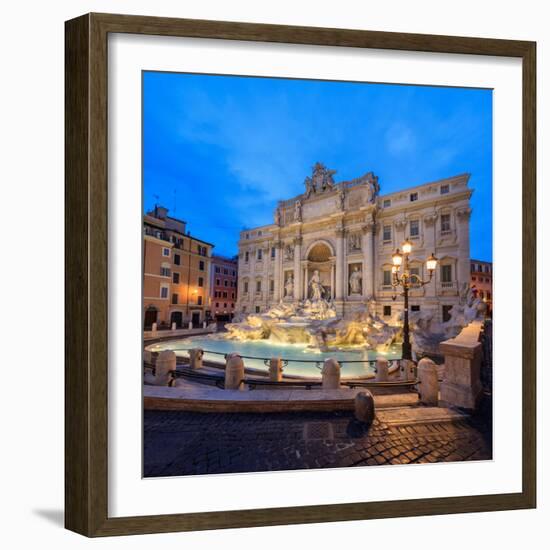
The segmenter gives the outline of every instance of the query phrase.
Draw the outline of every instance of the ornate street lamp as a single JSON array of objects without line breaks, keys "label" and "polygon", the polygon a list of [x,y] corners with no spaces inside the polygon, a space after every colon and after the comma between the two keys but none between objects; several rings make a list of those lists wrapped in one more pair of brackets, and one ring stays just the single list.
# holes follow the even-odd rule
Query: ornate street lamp
[{"label": "ornate street lamp", "polygon": [[436,268],[438,260],[433,253],[426,259],[426,266],[429,276],[428,280],[424,280],[416,274],[411,274],[409,267],[409,256],[412,250],[412,244],[407,238],[402,245],[402,254],[398,248],[392,256],[393,265],[392,270],[392,287],[394,291],[393,300],[396,300],[396,291],[399,286],[404,290],[400,293],[404,298],[404,314],[403,335],[402,358],[412,360],[412,353],[410,341],[409,316],[409,291],[412,286],[423,286],[427,284],[431,281]]}]

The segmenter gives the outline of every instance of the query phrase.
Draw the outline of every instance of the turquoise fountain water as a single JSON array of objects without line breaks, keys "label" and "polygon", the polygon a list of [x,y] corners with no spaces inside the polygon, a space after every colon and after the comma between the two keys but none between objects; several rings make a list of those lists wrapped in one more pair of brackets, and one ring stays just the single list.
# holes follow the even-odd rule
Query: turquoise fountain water
[{"label": "turquoise fountain water", "polygon": [[325,352],[309,347],[305,344],[297,344],[279,343],[268,340],[258,340],[246,341],[224,339],[214,336],[199,336],[151,344],[146,349],[157,352],[165,350],[174,350],[177,356],[187,356],[187,351],[192,348],[203,348],[205,360],[221,363],[225,363],[224,354],[235,352],[244,357],[245,367],[267,372],[268,368],[263,361],[272,357],[279,357],[288,362],[283,371],[285,375],[289,375],[309,377],[320,377],[320,369],[325,359],[333,357],[342,364],[342,377],[355,377],[368,375],[373,372],[373,366],[365,361],[374,360],[379,356],[383,356],[389,360],[401,358],[401,345],[392,346],[385,352],[380,352],[369,350],[359,346]]}]

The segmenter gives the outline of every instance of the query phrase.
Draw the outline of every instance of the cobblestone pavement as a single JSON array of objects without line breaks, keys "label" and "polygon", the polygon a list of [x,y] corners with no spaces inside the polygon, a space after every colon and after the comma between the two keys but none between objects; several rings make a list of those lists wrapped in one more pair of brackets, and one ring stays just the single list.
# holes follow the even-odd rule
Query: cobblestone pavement
[{"label": "cobblestone pavement", "polygon": [[144,473],[145,477],[180,475],[247,472],[418,463],[427,463],[491,459],[492,443],[487,423],[475,418],[450,422],[403,425],[387,425],[376,419],[369,429],[354,420],[352,412],[315,413],[223,414],[162,411],[144,411]]}]

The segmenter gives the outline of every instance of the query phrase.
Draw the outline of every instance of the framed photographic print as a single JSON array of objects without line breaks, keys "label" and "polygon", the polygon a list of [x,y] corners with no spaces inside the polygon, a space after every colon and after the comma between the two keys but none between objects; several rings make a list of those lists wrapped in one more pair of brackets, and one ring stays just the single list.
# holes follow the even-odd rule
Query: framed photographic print
[{"label": "framed photographic print", "polygon": [[87,537],[529,508],[536,506],[535,329],[536,307],[535,266],[535,43],[518,41],[102,14],[88,14],[66,23],[66,527]]}]

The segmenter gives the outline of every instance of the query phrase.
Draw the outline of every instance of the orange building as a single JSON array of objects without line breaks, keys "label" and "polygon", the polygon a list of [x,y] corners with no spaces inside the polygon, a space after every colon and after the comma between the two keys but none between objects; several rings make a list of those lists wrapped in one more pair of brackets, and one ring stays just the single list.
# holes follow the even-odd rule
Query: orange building
[{"label": "orange building", "polygon": [[229,321],[233,318],[235,310],[235,305],[237,298],[237,280],[238,258],[228,258],[213,254],[211,264],[211,279],[210,284],[211,294],[210,301],[212,316],[218,321]]},{"label": "orange building", "polygon": [[170,328],[174,322],[177,328],[187,328],[190,322],[193,327],[199,327],[205,321],[209,321],[209,308],[211,256],[213,245],[191,235],[186,229],[186,222],[168,216],[168,209],[155,205],[155,209],[144,216],[143,283],[143,316],[144,330],[150,330],[154,322],[159,329]]},{"label": "orange building", "polygon": [[470,263],[471,271],[471,279],[470,286],[487,305],[488,307],[487,311],[488,313],[492,311],[492,306],[493,290],[492,279],[493,273],[492,262],[481,261],[472,259]]}]

